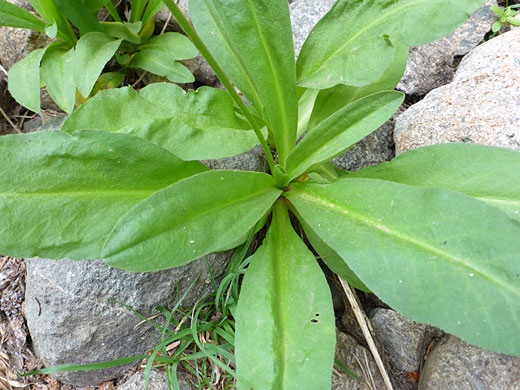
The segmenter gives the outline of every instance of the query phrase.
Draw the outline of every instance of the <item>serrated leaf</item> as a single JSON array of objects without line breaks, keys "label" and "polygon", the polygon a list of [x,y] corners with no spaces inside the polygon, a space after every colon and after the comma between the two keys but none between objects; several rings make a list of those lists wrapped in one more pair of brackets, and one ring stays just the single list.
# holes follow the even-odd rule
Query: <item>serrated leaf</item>
[{"label": "serrated leaf", "polygon": [[520,221],[520,153],[505,149],[480,145],[454,143],[429,146],[417,149],[404,153],[393,160],[374,167],[367,167],[346,177],[355,178],[371,178],[391,181],[426,188],[442,188],[460,192],[473,197],[505,211],[510,217]]},{"label": "serrated leaf", "polygon": [[[270,208],[281,192],[275,187],[271,176],[262,173],[233,171],[210,171],[181,181],[158,192],[127,213],[118,223],[107,240],[103,250],[103,258],[108,265],[118,268],[140,272],[161,270],[179,266],[212,252],[227,250],[239,245],[244,238],[244,234],[251,230],[255,224]],[[145,253],[146,261],[142,260]]]},{"label": "serrated leaf", "polygon": [[135,54],[130,62],[129,67],[142,69],[159,76],[167,78],[169,81],[177,83],[189,83],[195,81],[193,74],[183,65],[178,62],[166,52],[157,50],[144,50]]},{"label": "serrated leaf", "polygon": [[520,355],[520,342],[517,336],[520,332],[520,224],[495,208],[465,195],[448,190],[424,189],[376,179],[346,178],[330,184],[294,184],[284,195],[323,241],[340,255],[361,280],[379,297],[399,312],[417,321],[429,323],[479,346],[501,353]]},{"label": "serrated leaf", "polygon": [[287,161],[287,171],[291,180],[301,175],[315,165],[333,158],[374,131],[396,112],[404,99],[404,95],[396,91],[386,91],[370,95],[356,101],[339,110],[328,118],[307,134],[291,153]]},{"label": "serrated leaf", "polygon": [[138,50],[154,50],[166,53],[176,60],[182,60],[194,58],[198,55],[198,51],[191,41],[185,36],[179,33],[169,32],[153,37],[138,47]]},{"label": "serrated leaf", "polygon": [[275,206],[271,225],[263,244],[252,257],[251,262],[244,279],[238,303],[236,329],[236,353],[238,389],[275,390],[313,390],[330,388],[335,346],[335,323],[330,290],[323,274],[313,255],[293,230],[285,204],[280,200]]},{"label": "serrated leaf", "polygon": [[331,88],[320,90],[315,102],[311,117],[309,121],[309,130],[313,128],[334,113],[345,106],[363,97],[382,91],[387,91],[394,90],[404,74],[408,58],[409,48],[397,42],[394,42],[396,49],[392,63],[378,79],[368,85],[358,87],[343,85],[341,84]]},{"label": "serrated leaf", "polygon": [[0,0],[0,26],[7,26],[19,28],[25,28],[44,33],[46,24],[41,20],[24,9],[8,2],[4,0]]},{"label": "serrated leaf", "polygon": [[370,0],[339,0],[330,11],[314,28],[304,44],[297,61],[298,85],[309,88],[324,89],[340,84],[356,86],[366,85],[380,77],[383,71],[391,64],[395,49],[392,43],[394,39],[407,46],[420,46],[441,38],[453,31],[483,4],[483,0],[462,0],[455,2],[448,0],[394,0],[390,1]]},{"label": "serrated leaf", "polygon": [[240,0],[231,2],[224,0],[190,0],[190,15],[196,29],[217,60],[223,67],[227,74],[266,121],[270,132],[274,138],[280,163],[284,167],[285,161],[296,141],[297,121],[298,111],[294,64],[294,49],[291,31],[288,4],[286,0]]},{"label": "serrated leaf", "polygon": [[84,97],[88,97],[93,87],[107,62],[112,58],[118,49],[122,40],[120,39],[115,40],[106,34],[99,32],[90,32],[81,37],[77,43],[72,62],[73,66],[73,72],[74,80],[78,90]]},{"label": "serrated leaf", "polygon": [[4,169],[0,170],[0,180],[2,187],[0,194],[0,251],[8,255],[19,257],[69,258],[78,260],[99,258],[103,242],[121,216],[138,203],[155,192],[181,179],[208,169],[198,162],[187,163],[159,147],[134,136],[97,131],[78,131],[73,136],[61,131],[42,131],[31,134],[0,136],[0,151],[5,158]]},{"label": "serrated leaf", "polygon": [[121,88],[116,90],[102,91],[72,113],[63,126],[63,130],[70,132],[84,128],[100,129],[106,131],[128,133],[142,137],[163,147],[186,160],[216,159],[243,153],[259,143],[253,130],[248,130],[247,124],[235,115],[233,101],[225,91],[206,87],[187,93],[177,85],[166,83],[154,83],[142,89],[139,94],[130,88]]},{"label": "serrated leaf", "polygon": [[14,99],[23,106],[37,113],[40,113],[40,63],[46,49],[36,49],[30,53],[11,67],[8,73],[8,89]]},{"label": "serrated leaf", "polygon": [[70,114],[74,108],[76,87],[73,79],[72,60],[74,49],[69,49],[62,46],[55,46],[51,44],[42,59],[41,64],[41,77],[49,94],[52,98],[65,112]]}]

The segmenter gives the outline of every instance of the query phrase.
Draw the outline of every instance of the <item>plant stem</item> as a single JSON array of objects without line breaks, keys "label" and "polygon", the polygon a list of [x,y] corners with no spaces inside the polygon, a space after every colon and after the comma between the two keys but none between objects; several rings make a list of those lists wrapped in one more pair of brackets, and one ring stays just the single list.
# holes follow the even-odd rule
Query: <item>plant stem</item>
[{"label": "plant stem", "polygon": [[173,0],[164,0],[164,3],[170,11],[186,34],[191,40],[214,71],[235,102],[238,106],[240,110],[252,127],[261,144],[269,164],[271,171],[273,171],[275,165],[274,160],[269,147],[263,136],[260,128],[248,109],[236,91],[233,85],[225,73],[204,43],[202,41],[198,34],[185,17]]}]

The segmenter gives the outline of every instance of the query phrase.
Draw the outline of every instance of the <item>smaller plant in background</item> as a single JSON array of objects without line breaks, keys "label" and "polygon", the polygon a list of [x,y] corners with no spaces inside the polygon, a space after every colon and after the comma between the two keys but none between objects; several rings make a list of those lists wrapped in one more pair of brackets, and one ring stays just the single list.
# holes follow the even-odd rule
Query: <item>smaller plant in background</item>
[{"label": "smaller plant in background", "polygon": [[491,38],[495,37],[500,30],[501,30],[503,26],[509,24],[515,26],[520,26],[520,20],[515,18],[518,12],[514,9],[520,8],[520,4],[513,5],[509,5],[509,0],[506,0],[506,7],[490,6],[491,10],[496,13],[499,17],[499,19],[493,23],[492,28],[492,33]]},{"label": "smaller plant in background", "polygon": [[[40,112],[40,87],[45,86],[52,99],[67,113],[102,89],[118,87],[131,75],[131,70],[137,68],[165,78],[172,82],[181,83],[193,82],[194,78],[190,71],[177,61],[195,57],[199,53],[189,39],[182,34],[170,32],[152,37],[155,25],[153,17],[163,5],[161,0],[132,0],[128,21],[123,21],[113,3],[107,0],[86,0],[81,2],[69,0],[29,0],[40,18],[23,9],[4,0],[0,0],[0,26],[6,26],[30,29],[47,35],[56,40],[45,48],[34,50],[11,68],[8,75],[10,92],[17,102],[35,112]],[[120,67],[119,71],[103,73],[105,66],[111,59],[115,59]],[[97,14],[103,8],[113,20],[108,22],[98,20]],[[74,26],[79,32],[79,40],[75,31]]]}]

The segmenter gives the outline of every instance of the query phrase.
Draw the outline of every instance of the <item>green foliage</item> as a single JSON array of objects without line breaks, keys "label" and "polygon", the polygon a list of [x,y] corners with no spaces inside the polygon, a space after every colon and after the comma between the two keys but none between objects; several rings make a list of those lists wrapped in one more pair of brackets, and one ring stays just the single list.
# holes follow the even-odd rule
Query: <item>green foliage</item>
[{"label": "green foliage", "polygon": [[520,26],[520,20],[514,17],[518,14],[517,13],[516,8],[520,8],[520,4],[513,5],[509,5],[509,1],[506,0],[506,7],[491,6],[492,11],[496,13],[500,18],[494,22],[492,26],[492,33],[491,38],[495,37],[502,28],[505,25],[509,24],[513,26]]},{"label": "green foliage", "polygon": [[[31,4],[40,16],[40,19],[25,10],[9,3],[5,0],[0,0],[0,25],[30,29],[47,35],[58,40],[45,48],[32,53],[12,67],[9,73],[9,90],[14,98],[22,105],[36,112],[40,112],[40,85],[44,85],[55,102],[67,113],[71,113],[75,104],[81,104],[87,98],[96,94],[100,89],[118,87],[123,81],[124,77],[131,76],[130,69],[137,68],[164,77],[173,82],[186,83],[194,81],[194,77],[187,68],[178,61],[195,57],[199,52],[186,37],[178,33],[168,32],[151,38],[154,27],[153,17],[161,8],[162,0],[132,0],[132,11],[129,22],[123,22],[110,0],[93,0],[80,2],[73,0],[32,0]],[[123,77],[117,79],[119,83],[98,83],[106,66],[113,58],[126,60],[120,62]],[[97,12],[104,6],[115,21],[109,22],[98,21]],[[79,41],[72,27],[71,23],[81,31]]]},{"label": "green foliage", "polygon": [[[62,131],[0,138],[0,145],[8,156],[2,176],[0,252],[15,256],[38,255],[50,257],[102,258],[112,266],[135,271],[153,271],[181,265],[205,255],[238,246],[269,220],[267,237],[250,260],[238,306],[229,309],[236,319],[236,353],[238,389],[329,389],[334,351],[334,319],[323,276],[311,252],[295,232],[288,214],[289,209],[302,226],[312,246],[327,266],[358,288],[372,292],[411,319],[427,322],[492,351],[520,355],[520,258],[519,187],[520,158],[517,152],[482,146],[450,144],[420,149],[403,155],[389,163],[351,173],[336,169],[328,161],[383,124],[398,108],[404,97],[393,90],[403,72],[409,46],[426,43],[452,31],[482,4],[483,0],[448,1],[406,0],[383,1],[339,0],[310,35],[295,66],[286,0],[191,1],[192,18],[201,38],[171,0],[164,1],[229,91],[204,88],[185,94],[180,88],[164,84],[151,85],[138,93],[130,88],[101,93],[70,116]],[[255,132],[271,166],[271,175],[253,172],[209,171],[197,163],[183,162],[210,153],[212,139],[220,149],[219,157],[231,156],[249,145],[249,139],[235,142],[234,134]],[[229,350],[199,343],[202,353],[224,370],[230,369],[218,358],[234,359]],[[271,148],[278,152],[277,165],[261,131],[265,126]],[[231,82],[241,89],[251,105],[244,105]],[[231,340],[231,331],[219,336]],[[156,49],[154,41],[144,51]],[[195,317],[205,310],[197,307]],[[296,145],[298,134],[305,137]]]}]

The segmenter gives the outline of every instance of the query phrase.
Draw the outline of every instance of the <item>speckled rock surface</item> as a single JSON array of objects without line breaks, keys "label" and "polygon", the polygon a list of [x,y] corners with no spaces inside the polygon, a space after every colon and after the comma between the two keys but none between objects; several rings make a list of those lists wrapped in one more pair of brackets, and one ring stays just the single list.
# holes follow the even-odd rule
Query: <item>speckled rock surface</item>
[{"label": "speckled rock surface", "polygon": [[198,56],[192,59],[180,61],[194,74],[196,80],[206,85],[217,87],[219,87],[221,84],[217,76],[207,61],[199,54]]},{"label": "speckled rock surface", "polygon": [[[23,58],[34,49],[43,47],[50,43],[50,39],[43,34],[24,29],[0,26],[0,63],[7,71],[17,62]],[[28,0],[8,0],[6,1],[30,11],[34,11]]]},{"label": "speckled rock surface", "polygon": [[397,88],[410,95],[424,95],[433,89],[449,83],[453,78],[455,57],[464,55],[477,46],[491,29],[493,22],[497,19],[497,15],[488,8],[497,5],[497,0],[486,0],[485,5],[474,13],[471,18],[450,35],[442,39],[423,46],[411,48],[410,54],[405,72]]},{"label": "speckled rock surface", "polygon": [[471,345],[451,335],[446,335],[430,352],[423,370],[419,384],[419,390],[520,390],[520,358],[508,356],[486,351]]},{"label": "speckled rock surface", "polygon": [[[169,9],[165,5],[155,16],[155,20],[157,25],[163,25],[169,19],[169,24],[178,25],[173,17],[169,18],[170,13]],[[191,21],[190,17],[189,12],[188,0],[179,0],[175,2],[179,8],[189,21]]]},{"label": "speckled rock surface", "polygon": [[216,170],[239,170],[248,171],[267,172],[269,168],[265,155],[261,146],[257,145],[256,147],[246,152],[236,156],[221,159],[211,160],[206,160],[200,161],[210,168]]},{"label": "speckled rock surface", "polygon": [[[172,306],[177,295],[176,284],[178,284],[181,296],[197,276],[201,275],[182,304],[190,305],[212,289],[211,280],[206,261],[200,259],[181,267],[165,271],[150,273],[133,273],[109,267],[101,261],[83,261],[32,259],[27,261],[25,313],[35,352],[47,366],[63,364],[80,364],[103,361],[141,354],[153,345],[149,326],[134,328],[142,319],[111,300],[123,302],[147,317],[157,305]],[[122,375],[129,367],[125,366],[96,371],[68,372],[51,375],[62,382],[78,385],[95,385]],[[230,256],[230,252],[206,255],[216,279],[222,275]]]},{"label": "speckled rock surface", "polygon": [[430,337],[434,332],[434,328],[428,325],[417,323],[403,316],[392,310],[386,309],[378,308],[373,310],[370,316],[370,321],[374,331],[375,338],[379,346],[383,348],[385,354],[393,368],[398,372],[411,372],[418,371],[426,348]]},{"label": "speckled rock surface", "polygon": [[[166,372],[155,370],[150,371],[149,385],[148,390],[169,390]],[[139,371],[127,380],[124,384],[117,386],[117,390],[145,390],[145,380],[142,371]],[[179,373],[177,378],[180,390],[194,390],[197,388],[188,382],[186,377],[183,373]]]},{"label": "speckled rock surface", "polygon": [[[385,389],[384,383],[373,358],[370,352],[356,342],[351,336],[338,332],[337,334],[336,357],[362,380],[359,382],[343,371],[334,371],[332,378],[332,390],[362,390]],[[368,385],[367,382],[372,384],[376,386]],[[359,365],[363,365],[363,368]]]},{"label": "speckled rock surface", "polygon": [[339,156],[332,161],[338,167],[348,171],[355,171],[368,166],[375,165],[391,160],[395,155],[393,136],[394,124],[394,119],[389,119],[383,126],[357,143],[350,149],[342,155]]},{"label": "speckled rock surface", "polygon": [[317,22],[328,12],[336,0],[295,0],[290,6],[290,12],[294,43],[296,53],[299,54],[300,50],[308,35]]},{"label": "speckled rock surface", "polygon": [[422,146],[451,142],[467,142],[507,148],[520,151],[520,29],[515,29],[489,41],[475,49],[464,58],[459,67],[452,83],[432,91],[421,101],[410,108],[397,118],[394,133],[397,154]]}]

